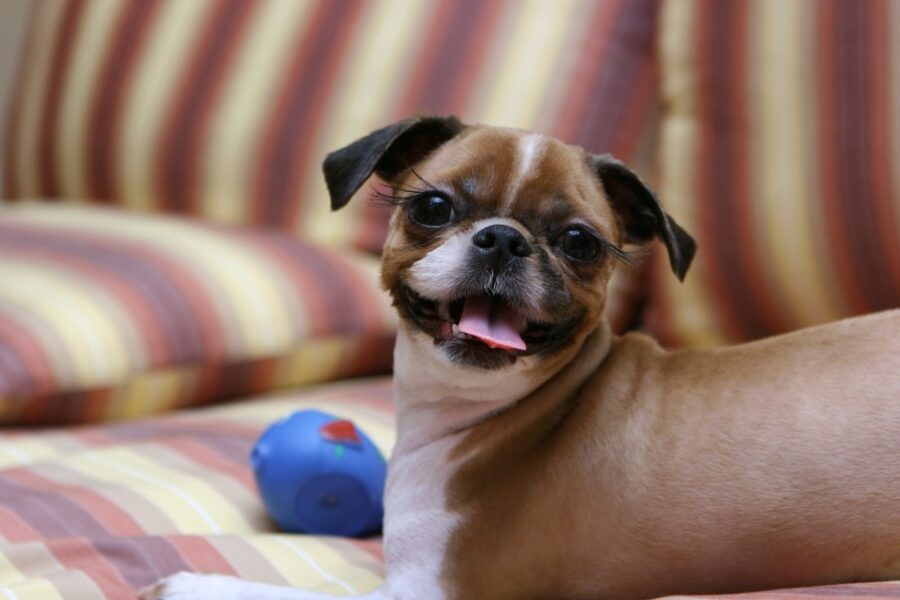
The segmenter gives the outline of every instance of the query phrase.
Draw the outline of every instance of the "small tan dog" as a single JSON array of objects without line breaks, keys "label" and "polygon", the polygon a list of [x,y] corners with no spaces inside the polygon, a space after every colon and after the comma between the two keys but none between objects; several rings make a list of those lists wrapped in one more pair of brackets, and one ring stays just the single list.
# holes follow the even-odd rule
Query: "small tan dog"
[{"label": "small tan dog", "polygon": [[[621,246],[659,238],[666,245],[673,271],[683,278],[694,254],[694,241],[661,209],[651,192],[622,164],[531,132],[462,124],[452,117],[422,117],[388,126],[328,156],[324,168],[334,208],[341,208],[374,172],[391,185],[390,201],[396,205],[383,257],[383,280],[402,318],[394,359],[398,441],[390,461],[385,524],[386,581],[371,599],[631,599],[678,593],[712,593],[900,577],[900,311],[885,312],[726,349],[667,352],[643,334],[612,337],[603,318],[607,283],[617,262],[628,259]],[[223,577],[179,574],[159,584],[145,597],[263,600],[312,600],[323,596]]]}]

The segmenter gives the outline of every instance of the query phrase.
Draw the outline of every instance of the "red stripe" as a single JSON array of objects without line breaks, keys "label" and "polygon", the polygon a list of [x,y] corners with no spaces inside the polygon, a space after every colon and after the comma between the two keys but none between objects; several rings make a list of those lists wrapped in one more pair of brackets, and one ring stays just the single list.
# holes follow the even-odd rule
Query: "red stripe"
[{"label": "red stripe", "polygon": [[486,50],[490,41],[496,38],[500,17],[506,9],[506,3],[500,0],[457,0],[447,3],[455,5],[448,21],[441,24],[441,37],[434,40],[440,45],[434,62],[424,69],[430,76],[424,86],[413,91],[417,93],[415,104],[410,106],[408,112],[451,113],[462,113],[473,94],[473,90],[479,78],[479,71],[487,67]]},{"label": "red stripe", "polygon": [[602,72],[601,66],[606,58],[616,24],[627,7],[624,0],[611,0],[601,3],[588,3],[594,11],[592,20],[582,46],[577,48],[571,43],[565,49],[566,53],[577,52],[580,57],[568,80],[557,82],[566,90],[565,99],[559,106],[560,114],[554,119],[553,134],[562,139],[574,143],[583,125],[584,116],[596,98],[591,97],[595,80]]},{"label": "red stripe", "polygon": [[655,59],[655,35],[658,0],[631,0],[624,4],[611,24],[602,51],[602,61],[590,74],[591,85],[588,102],[582,113],[578,115],[578,129],[573,138],[578,145],[610,152],[612,141],[621,127],[624,113],[636,105],[634,88],[642,64]]},{"label": "red stripe", "polygon": [[701,123],[698,166],[700,246],[706,250],[700,255],[705,262],[718,309],[726,332],[732,339],[752,339],[783,330],[772,295],[759,268],[749,192],[749,156],[750,132],[747,124],[748,8],[747,2],[707,2],[698,13],[706,17],[699,20],[699,57],[707,57],[705,71],[698,75],[699,81],[709,81],[700,91],[698,102],[698,118]]},{"label": "red stripe", "polygon": [[859,312],[864,304],[864,300],[854,279],[846,250],[846,241],[839,203],[839,150],[837,146],[835,77],[832,53],[832,48],[835,44],[835,3],[821,0],[814,13],[816,92],[819,167],[817,171],[820,181],[820,192],[825,232],[827,257],[822,257],[820,264],[833,266],[843,296],[834,300],[843,300],[849,305],[842,308],[840,313],[847,314]]},{"label": "red stripe", "polygon": [[302,210],[299,186],[308,176],[312,163],[319,163],[310,159],[309,153],[323,123],[327,105],[346,53],[350,47],[364,4],[357,0],[336,3],[329,0],[319,0],[307,29],[298,35],[288,70],[290,74],[278,95],[263,140],[253,186],[250,196],[258,199],[254,221],[283,228],[294,226],[301,217]]},{"label": "red stripe", "polygon": [[165,446],[178,452],[184,460],[197,465],[202,468],[204,473],[217,473],[227,476],[232,479],[255,495],[257,491],[256,485],[251,471],[245,465],[239,466],[234,462],[227,460],[207,446],[185,438],[172,438],[165,441]]},{"label": "red stripe", "polygon": [[431,15],[431,21],[426,31],[420,38],[422,45],[411,50],[418,58],[414,64],[402,98],[397,103],[397,112],[394,116],[395,119],[401,119],[416,111],[421,104],[421,96],[428,85],[429,75],[433,70],[433,66],[437,61],[440,54],[446,30],[446,24],[450,21],[456,7],[454,2],[446,0],[436,3],[437,7]]},{"label": "red stripe", "polygon": [[86,4],[83,0],[73,0],[64,6],[61,25],[54,40],[55,45],[50,65],[49,77],[45,95],[43,116],[38,137],[38,156],[39,178],[38,194],[42,196],[56,197],[62,194],[58,178],[59,168],[56,158],[56,136],[59,130],[59,108],[68,74],[70,62],[74,53],[73,48]]},{"label": "red stripe", "polygon": [[28,395],[46,393],[57,385],[56,374],[48,356],[42,347],[14,316],[3,315],[4,307],[0,307],[0,347],[6,350],[0,357],[0,398],[6,398],[4,410],[11,408],[15,404],[14,399]]},{"label": "red stripe", "polygon": [[113,502],[85,485],[91,485],[95,483],[87,480],[84,485],[77,485],[66,484],[50,480],[28,469],[6,469],[3,474],[4,478],[31,490],[47,492],[64,496],[71,502],[80,507],[87,513],[92,515],[111,535],[140,535],[145,532],[132,517]]},{"label": "red stripe", "polygon": [[237,575],[238,573],[228,561],[208,540],[198,536],[173,536],[168,538],[169,543],[176,549],[181,556],[190,566],[192,571],[202,573],[218,573],[228,575]]},{"label": "red stripe", "polygon": [[198,34],[196,45],[185,62],[188,64],[173,96],[172,109],[162,129],[163,134],[155,156],[158,195],[162,206],[175,212],[198,213],[200,195],[198,191],[198,177],[202,171],[204,150],[214,109],[238,51],[242,46],[243,40],[252,12],[263,4],[244,0],[226,0],[216,4]]},{"label": "red stripe", "polygon": [[88,192],[93,198],[108,201],[116,201],[119,195],[117,174],[114,169],[119,151],[119,140],[122,113],[129,88],[146,39],[154,24],[163,3],[158,1],[128,2],[118,19],[108,44],[88,116],[87,145],[85,155]]},{"label": "red stripe", "polygon": [[867,47],[869,51],[868,62],[871,66],[869,81],[871,88],[869,135],[871,154],[868,162],[874,191],[872,198],[876,215],[876,223],[881,244],[879,253],[884,261],[886,275],[893,284],[892,306],[900,306],[900,246],[896,224],[900,222],[897,212],[900,208],[895,202],[900,190],[896,190],[891,175],[893,168],[891,151],[890,128],[886,125],[899,116],[893,112],[900,112],[900,107],[895,107],[889,84],[891,80],[890,65],[890,36],[900,34],[892,30],[888,4],[884,2],[873,2],[870,6],[870,29]]},{"label": "red stripe", "polygon": [[33,529],[27,521],[22,519],[19,515],[0,504],[0,534],[6,542],[11,543],[38,540],[43,537],[37,530]]},{"label": "red stripe", "polygon": [[20,51],[14,84],[11,90],[11,99],[5,124],[7,129],[5,134],[4,155],[4,168],[2,180],[3,186],[3,196],[7,198],[17,198],[25,193],[18,179],[17,167],[19,162],[25,159],[17,151],[17,146],[21,136],[21,124],[24,116],[25,84],[35,67],[34,55],[37,42],[37,32],[45,17],[40,12],[43,7],[45,11],[50,4],[31,3],[29,8],[28,29],[25,35],[25,39]]},{"label": "red stripe", "polygon": [[[656,27],[653,27],[643,47],[641,59],[633,68],[635,72],[627,93],[623,95],[624,105],[621,110],[621,117],[607,137],[609,152],[627,161],[634,159],[639,151],[639,145],[646,135],[650,126],[658,126],[658,122],[652,118],[653,111],[659,109],[659,66],[655,58]],[[592,141],[589,146],[594,147]]]}]

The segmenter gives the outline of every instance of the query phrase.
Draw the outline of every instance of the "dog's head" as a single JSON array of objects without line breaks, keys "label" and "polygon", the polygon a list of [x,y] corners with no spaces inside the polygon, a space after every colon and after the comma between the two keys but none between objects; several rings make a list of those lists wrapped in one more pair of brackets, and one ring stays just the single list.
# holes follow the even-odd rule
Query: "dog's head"
[{"label": "dog's head", "polygon": [[328,155],[323,167],[334,210],[342,207],[374,172],[391,188],[384,195],[395,207],[383,255],[382,279],[410,335],[429,342],[427,346],[449,365],[477,370],[534,369],[570,356],[600,321],[606,300],[606,285],[618,261],[627,260],[624,244],[645,243],[657,236],[666,246],[673,271],[683,279],[695,251],[694,241],[660,207],[651,191],[626,167],[608,155],[596,156],[547,136],[511,129],[464,125],[453,117],[418,117],[390,125]]}]

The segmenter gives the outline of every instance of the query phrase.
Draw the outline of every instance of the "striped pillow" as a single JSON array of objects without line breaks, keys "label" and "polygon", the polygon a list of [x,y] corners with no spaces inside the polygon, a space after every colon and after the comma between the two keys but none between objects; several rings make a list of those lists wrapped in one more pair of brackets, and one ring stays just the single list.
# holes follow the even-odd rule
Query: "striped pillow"
[{"label": "striped pillow", "polygon": [[714,345],[760,337],[860,313],[900,306],[900,4],[873,0],[850,2],[811,0],[789,2],[692,0],[668,3],[661,17],[662,94],[667,110],[662,123],[660,195],[670,212],[697,238],[700,250],[684,285],[679,285],[659,261],[647,324],[669,344]]},{"label": "striped pillow", "polygon": [[648,155],[656,97],[656,69],[653,46],[657,0],[446,0],[413,3],[406,0],[249,2],[245,0],[209,0],[142,2],[94,2],[35,0],[30,33],[16,88],[6,142],[5,195],[11,198],[89,199],[140,209],[184,213],[226,223],[258,224],[292,231],[309,240],[379,250],[385,233],[384,212],[362,201],[331,217],[319,165],[325,153],[388,123],[416,112],[453,112],[470,121],[543,130],[596,151],[611,151],[633,163]]},{"label": "striped pillow", "polygon": [[23,203],[0,209],[0,424],[21,423],[77,422],[124,418],[271,389],[390,369],[395,316],[378,282],[378,266],[375,257],[326,249],[272,231],[225,228],[176,218],[141,216],[101,207]]}]

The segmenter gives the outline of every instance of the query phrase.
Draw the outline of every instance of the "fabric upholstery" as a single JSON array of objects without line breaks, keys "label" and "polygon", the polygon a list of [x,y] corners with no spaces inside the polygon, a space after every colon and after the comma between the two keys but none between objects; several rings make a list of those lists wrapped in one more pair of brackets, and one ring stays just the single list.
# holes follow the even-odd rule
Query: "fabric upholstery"
[{"label": "fabric upholstery", "polygon": [[596,151],[610,151],[633,163],[648,147],[655,104],[656,75],[653,44],[658,0],[541,0],[339,1],[253,2],[225,0],[138,2],[37,0],[6,137],[6,197],[13,198],[84,199],[130,207],[188,214],[228,223],[257,224],[289,230],[311,240],[379,250],[385,231],[384,211],[370,203],[354,202],[336,217],[330,215],[319,166],[325,154],[375,129],[416,112],[456,113],[468,121],[539,129]]},{"label": "fabric upholstery", "polygon": [[150,217],[97,206],[32,203],[4,207],[0,215],[0,423],[76,422],[128,417],[262,391],[389,369],[395,328],[395,316],[379,284],[377,259],[368,255],[325,248],[272,231],[234,228],[169,217]]},{"label": "fabric upholstery", "polygon": [[18,600],[62,598],[84,600],[117,600],[135,597],[135,591],[179,570],[215,572],[342,595],[367,591],[375,587],[383,576],[380,541],[282,535],[274,529],[258,497],[249,463],[249,453],[264,427],[295,410],[317,408],[354,421],[387,456],[393,442],[390,381],[381,379],[334,386],[194,412],[184,412],[147,421],[36,432],[0,432],[0,595]]},{"label": "fabric upholstery", "polygon": [[900,4],[870,0],[851,2],[804,0],[795,2],[690,0],[666,2],[660,21],[661,93],[666,110],[661,124],[660,195],[667,208],[699,242],[697,259],[683,286],[668,274],[664,260],[658,260],[647,318],[648,328],[669,344],[714,345],[752,339],[852,315],[900,306],[900,43]]},{"label": "fabric upholstery", "polygon": [[[340,595],[358,594],[375,588],[384,575],[379,538],[362,540],[277,534],[256,494],[248,458],[255,440],[267,425],[298,409],[317,408],[354,421],[387,456],[393,444],[391,387],[388,379],[371,379],[258,398],[242,403],[184,412],[136,422],[40,431],[0,433],[0,594],[19,600],[50,600],[60,598],[84,600],[116,600],[134,597],[134,591],[178,570],[232,574],[243,578]],[[732,600],[846,600],[863,597],[879,600],[900,597],[900,583],[866,583],[721,596]]]}]

